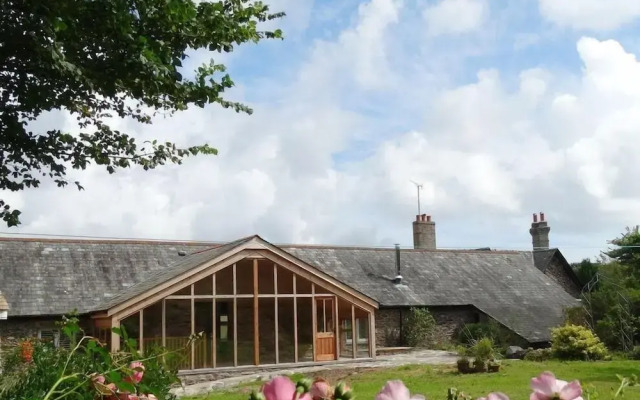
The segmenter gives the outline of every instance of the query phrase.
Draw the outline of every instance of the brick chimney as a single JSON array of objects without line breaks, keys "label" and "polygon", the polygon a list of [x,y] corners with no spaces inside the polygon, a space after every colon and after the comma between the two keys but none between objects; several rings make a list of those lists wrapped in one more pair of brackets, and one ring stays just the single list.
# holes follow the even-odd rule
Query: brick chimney
[{"label": "brick chimney", "polygon": [[436,250],[436,237],[435,222],[431,220],[431,215],[422,214],[416,216],[416,219],[413,223],[413,229],[414,249],[429,249]]},{"label": "brick chimney", "polygon": [[539,215],[534,213],[533,216],[533,221],[531,225],[531,229],[529,231],[532,237],[533,250],[542,250],[549,249],[549,236],[550,228],[548,225],[543,212],[540,212]]}]

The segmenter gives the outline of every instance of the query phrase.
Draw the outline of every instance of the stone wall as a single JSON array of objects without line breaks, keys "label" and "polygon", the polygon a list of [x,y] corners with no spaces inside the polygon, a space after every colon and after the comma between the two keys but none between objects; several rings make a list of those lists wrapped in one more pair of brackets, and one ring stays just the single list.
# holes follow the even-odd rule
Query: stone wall
[{"label": "stone wall", "polygon": [[559,284],[571,295],[576,298],[580,297],[581,291],[580,287],[571,277],[569,273],[565,270],[565,266],[558,258],[554,256],[545,272],[545,274],[555,280]]},{"label": "stone wall", "polygon": [[[452,306],[450,307],[430,307],[429,309],[437,323],[437,329],[436,338],[437,342],[442,343],[450,341],[454,336],[458,328],[467,323],[479,322],[485,316],[472,306]],[[376,347],[393,347],[402,345],[402,326],[404,315],[409,312],[409,308],[382,308],[376,311]]]}]

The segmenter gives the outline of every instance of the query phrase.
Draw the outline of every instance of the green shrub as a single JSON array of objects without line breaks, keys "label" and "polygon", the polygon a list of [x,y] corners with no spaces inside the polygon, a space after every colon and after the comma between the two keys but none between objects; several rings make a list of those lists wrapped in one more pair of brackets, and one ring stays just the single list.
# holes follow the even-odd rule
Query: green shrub
[{"label": "green shrub", "polygon": [[413,347],[432,347],[436,341],[435,335],[436,333],[436,322],[427,308],[411,308],[409,313],[405,318],[403,329],[403,342],[407,345]]},{"label": "green shrub", "polygon": [[525,345],[522,339],[495,321],[492,320],[488,322],[469,323],[462,326],[458,331],[456,335],[457,342],[464,345],[469,346],[483,338],[490,338],[496,347],[503,351],[510,345]]},{"label": "green shrub", "polygon": [[564,310],[564,321],[565,325],[571,325],[588,326],[587,321],[587,313],[584,307],[581,306],[577,307],[569,307]]},{"label": "green shrub", "polygon": [[608,356],[608,351],[606,347],[592,331],[585,327],[576,325],[566,325],[552,330],[552,349],[554,356],[564,360],[601,360]]},{"label": "green shrub", "polygon": [[640,360],[640,346],[636,346],[627,354],[627,358],[630,359],[636,360]]},{"label": "green shrub", "polygon": [[[170,386],[177,381],[176,371],[168,369],[162,360],[165,355],[172,356],[157,348],[148,351],[143,355],[138,353],[136,340],[126,338],[126,332],[117,330],[123,337],[123,352],[112,353],[94,338],[82,336],[75,316],[65,320],[62,329],[72,343],[71,349],[57,348],[51,343],[32,339],[23,341],[20,345],[11,350],[3,360],[1,368],[3,372],[0,376],[0,400],[31,399],[43,399],[54,394],[53,398],[92,400],[98,397],[98,390],[107,390],[105,384],[114,384],[113,388],[121,392],[138,393],[142,399],[147,394],[153,394],[160,400],[172,400],[176,397],[169,392]],[[133,361],[142,361],[144,369],[141,379],[127,381],[138,367]],[[98,379],[104,379],[104,384],[100,383]]]},{"label": "green shrub", "polygon": [[551,348],[543,348],[539,349],[529,350],[524,356],[524,360],[531,361],[536,361],[538,362],[550,360],[553,356],[553,352]]},{"label": "green shrub", "polygon": [[475,342],[469,350],[469,354],[474,358],[476,362],[486,362],[494,359],[496,354],[493,341],[489,338],[485,337]]}]

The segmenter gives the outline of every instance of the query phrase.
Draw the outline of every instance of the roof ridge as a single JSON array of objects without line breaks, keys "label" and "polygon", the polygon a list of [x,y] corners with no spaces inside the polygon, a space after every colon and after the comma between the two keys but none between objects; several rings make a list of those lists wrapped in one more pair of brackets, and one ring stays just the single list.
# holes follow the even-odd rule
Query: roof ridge
[{"label": "roof ridge", "polygon": [[94,238],[49,238],[27,237],[4,236],[0,236],[0,242],[8,242],[12,241],[23,242],[63,243],[99,244],[111,243],[114,244],[146,244],[169,245],[184,245],[191,246],[214,245],[218,246],[227,244],[228,242],[180,240],[145,239]]},{"label": "roof ridge", "polygon": [[[532,253],[532,250],[520,250],[498,249],[478,249],[474,248],[464,249],[463,248],[457,249],[448,248],[428,249],[400,248],[401,252],[449,252],[495,254],[515,254]],[[274,244],[274,245],[283,249],[329,249],[352,250],[362,250],[385,251],[395,251],[394,247],[359,246],[337,245],[303,244]]]}]

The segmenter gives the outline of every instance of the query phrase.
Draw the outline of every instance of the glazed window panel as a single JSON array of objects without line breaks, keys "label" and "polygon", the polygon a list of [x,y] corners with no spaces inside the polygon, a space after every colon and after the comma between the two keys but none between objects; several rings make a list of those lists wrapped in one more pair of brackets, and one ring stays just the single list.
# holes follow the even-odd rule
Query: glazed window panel
[{"label": "glazed window panel", "polygon": [[277,290],[279,294],[293,294],[293,276],[294,276],[293,272],[281,266],[277,266]]},{"label": "glazed window panel", "polygon": [[274,275],[274,263],[268,260],[260,260],[258,263],[258,294],[275,294]]},{"label": "glazed window panel", "polygon": [[[120,336],[120,349],[125,350],[131,347],[139,349],[140,317],[140,312],[136,312],[120,321],[120,328],[122,333]],[[128,340],[128,345],[124,342]]]},{"label": "glazed window panel", "polygon": [[143,348],[145,353],[147,354],[155,348],[162,347],[162,301],[159,301],[144,309],[143,312]]},{"label": "glazed window panel", "polygon": [[165,299],[166,325],[166,349],[173,352],[167,356],[167,361],[172,368],[176,368],[180,370],[192,369],[191,362],[191,349],[189,345],[189,338],[191,334],[191,300]]},{"label": "glazed window panel", "polygon": [[295,361],[295,341],[294,318],[294,298],[278,298],[278,339],[279,361],[281,363],[291,363]]},{"label": "glazed window panel", "polygon": [[233,278],[233,266],[229,266],[217,272],[216,273],[216,295],[232,295],[234,287]]},{"label": "glazed window panel", "polygon": [[237,263],[236,268],[236,282],[237,294],[253,294],[254,290],[253,287],[254,283],[253,276],[253,260],[249,259],[244,259]]},{"label": "glazed window panel", "polygon": [[198,281],[194,284],[194,294],[197,295],[213,295],[213,284],[212,275],[210,275]]},{"label": "glazed window panel", "polygon": [[233,332],[234,326],[233,300],[229,299],[220,299],[216,301],[216,367],[228,367],[234,365],[234,336]]}]

